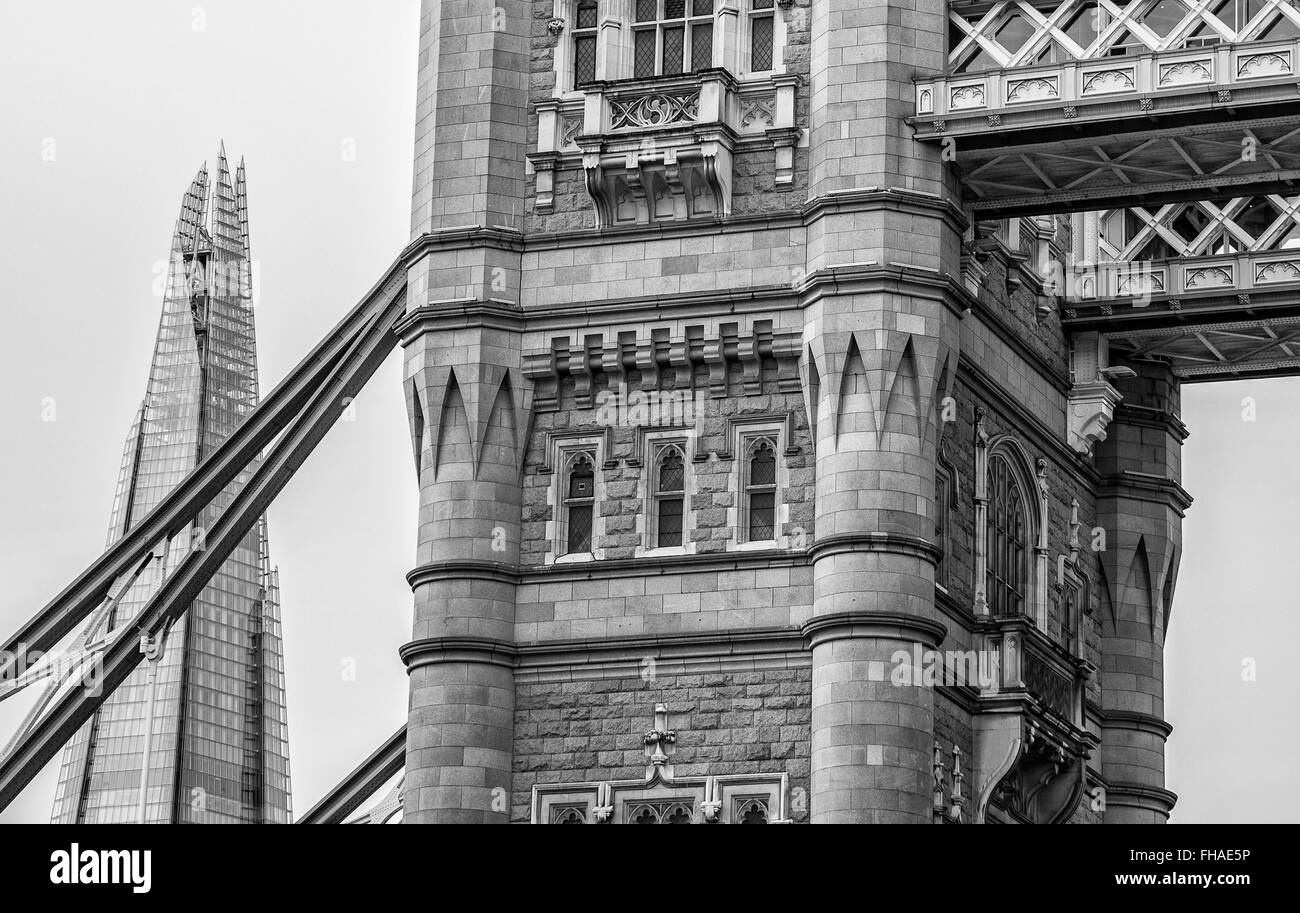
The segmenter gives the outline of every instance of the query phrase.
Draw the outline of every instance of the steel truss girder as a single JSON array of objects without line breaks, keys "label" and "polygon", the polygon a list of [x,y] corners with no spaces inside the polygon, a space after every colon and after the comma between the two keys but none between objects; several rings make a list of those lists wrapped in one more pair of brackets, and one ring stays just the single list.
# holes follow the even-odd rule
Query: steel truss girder
[{"label": "steel truss girder", "polygon": [[[1072,211],[1091,211],[1201,200],[1221,200],[1270,194],[1293,196],[1300,185],[1300,117],[1218,123],[1185,128],[1163,127],[1130,134],[1116,130],[1104,137],[1062,135],[1051,141],[969,149],[956,139],[955,153],[967,203],[978,217],[988,219]],[[1254,159],[1242,159],[1242,140],[1250,137],[1256,144]],[[1007,183],[1014,171],[1015,184]]]},{"label": "steel truss girder", "polygon": [[1254,321],[1194,325],[1104,334],[1112,350],[1130,358],[1159,360],[1168,363],[1182,382],[1189,383],[1267,377],[1294,376],[1300,373],[1300,319],[1292,318],[1288,320]]},{"label": "steel truss girder", "polygon": [[192,551],[164,580],[157,591],[104,652],[98,689],[81,688],[79,679],[0,761],[0,810],[4,810],[141,661],[140,637],[162,631],[184,612],[294,474],[399,341],[394,326],[404,316],[408,248],[364,298],[248,417],[244,424],[132,530],[111,547],[3,647],[9,665],[0,670],[0,677],[26,665],[29,651],[48,651],[99,605],[116,579],[129,572],[156,544],[180,530],[254,462],[269,444],[270,448],[205,537],[202,549]]}]

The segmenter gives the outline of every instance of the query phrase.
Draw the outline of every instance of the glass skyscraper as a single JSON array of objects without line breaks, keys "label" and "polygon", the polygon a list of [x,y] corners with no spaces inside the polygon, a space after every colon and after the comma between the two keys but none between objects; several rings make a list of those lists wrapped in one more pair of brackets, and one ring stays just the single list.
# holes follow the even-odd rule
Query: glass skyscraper
[{"label": "glass skyscraper", "polygon": [[[149,662],[142,663],[71,740],[64,752],[52,817],[56,823],[237,823],[287,823],[291,816],[290,789],[278,577],[269,560],[266,520],[263,516],[167,635],[151,688]],[[241,424],[259,400],[244,164],[240,163],[232,178],[223,146],[213,181],[205,164],[184,197],[161,287],[163,309],[145,397],[128,434],[110,520],[109,545],[124,534]],[[155,549],[155,560],[139,578],[121,580],[85,635],[99,637],[131,618],[190,549],[204,547],[204,534],[248,475],[246,471],[190,528]]]}]

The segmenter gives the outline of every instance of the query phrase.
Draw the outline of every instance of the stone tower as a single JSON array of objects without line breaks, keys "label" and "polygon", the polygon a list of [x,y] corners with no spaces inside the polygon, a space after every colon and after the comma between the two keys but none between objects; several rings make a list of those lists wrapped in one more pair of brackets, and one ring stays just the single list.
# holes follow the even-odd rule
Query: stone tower
[{"label": "stone tower", "polygon": [[1164,789],[1161,653],[1187,498],[1179,485],[1178,378],[1166,364],[1111,356],[1105,333],[1069,331],[1064,276],[1083,260],[1098,217],[974,203],[965,152],[918,118],[935,112],[935,85],[970,43],[944,3],[891,0],[505,0],[499,6],[431,0],[423,2],[412,236],[422,251],[409,276],[405,388],[420,495],[414,638],[401,652],[411,677],[403,820],[413,822],[658,823],[1163,821],[1175,798]]}]

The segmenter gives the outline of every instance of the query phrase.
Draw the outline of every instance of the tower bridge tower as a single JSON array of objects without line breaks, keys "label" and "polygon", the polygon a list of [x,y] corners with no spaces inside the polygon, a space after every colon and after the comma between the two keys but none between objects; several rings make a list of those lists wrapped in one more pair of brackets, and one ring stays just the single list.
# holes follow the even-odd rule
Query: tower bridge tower
[{"label": "tower bridge tower", "polygon": [[408,410],[421,501],[413,641],[401,651],[410,673],[410,724],[350,778],[342,808],[366,778],[403,767],[406,822],[661,823],[1163,823],[1177,800],[1164,781],[1163,649],[1181,558],[1182,384],[1297,372],[1300,116],[1295,105],[1300,9],[1280,0],[505,0],[491,9],[456,0],[423,3],[411,266],[402,335]]},{"label": "tower bridge tower", "polygon": [[[1102,476],[1090,451],[1105,421],[1075,421],[1069,342],[1041,265],[1072,246],[1070,219],[980,210],[961,169],[918,117],[919,89],[948,72],[953,19],[942,3],[742,0],[506,3],[494,10],[430,0],[423,9],[413,235],[429,248],[408,281],[406,390],[421,497],[414,640],[402,651],[412,676],[403,820],[538,822],[1096,820],[1088,790],[1102,783],[1097,734],[1107,732],[1099,682],[1101,562],[1078,538],[1101,521]],[[992,658],[986,680],[930,680],[910,663],[936,649]],[[1121,394],[1096,372],[1087,406],[1111,410]],[[673,755],[660,760],[664,724],[644,734],[658,709],[671,722]],[[635,406],[641,402],[688,402],[689,416]],[[953,800],[955,768],[967,779],[966,794]]]}]

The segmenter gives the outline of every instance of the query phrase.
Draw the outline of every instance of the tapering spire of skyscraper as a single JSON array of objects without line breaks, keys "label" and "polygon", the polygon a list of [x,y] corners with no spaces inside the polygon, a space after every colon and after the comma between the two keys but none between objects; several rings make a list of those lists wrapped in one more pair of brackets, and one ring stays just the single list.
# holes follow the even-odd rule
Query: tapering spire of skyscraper
[{"label": "tapering spire of skyscraper", "polygon": [[[74,737],[65,751],[52,818],[54,822],[239,823],[288,822],[291,814],[278,577],[269,560],[266,521],[262,518],[165,638],[159,659],[142,663]],[[242,159],[232,180],[223,142],[213,180],[204,164],[184,195],[171,244],[161,319],[145,397],[129,433],[110,523],[110,544],[131,528],[233,431],[257,405],[258,387],[245,175]],[[204,541],[204,532],[219,515],[232,492],[228,489],[185,531],[159,547],[154,572],[115,587],[118,604],[101,623],[106,632],[128,621],[150,596],[165,573]]]}]

